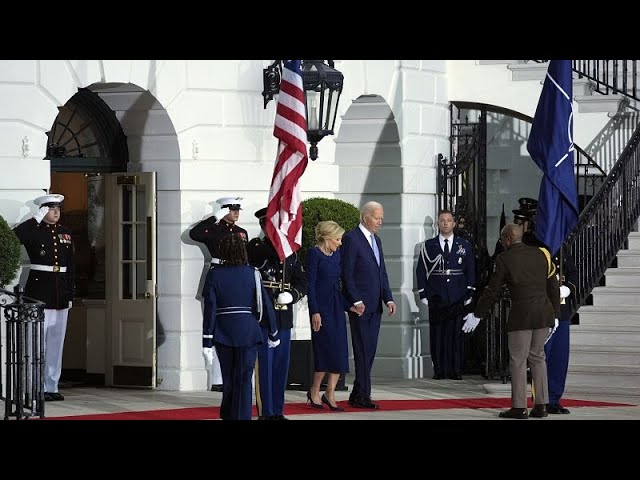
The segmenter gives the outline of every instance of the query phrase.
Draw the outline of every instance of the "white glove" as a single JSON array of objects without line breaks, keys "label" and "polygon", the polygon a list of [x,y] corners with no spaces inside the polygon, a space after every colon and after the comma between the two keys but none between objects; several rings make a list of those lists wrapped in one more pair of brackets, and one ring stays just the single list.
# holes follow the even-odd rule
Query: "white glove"
[{"label": "white glove", "polygon": [[68,308],[72,308],[72,301],[70,300],[68,304]]},{"label": "white glove", "polygon": [[277,299],[277,303],[282,305],[292,303],[293,299],[292,295],[288,292],[283,292],[278,295]]},{"label": "white glove", "polygon": [[273,341],[269,339],[268,340],[268,348],[273,348],[277,347],[280,343],[280,339]]},{"label": "white glove", "polygon": [[560,298],[563,299],[569,297],[571,293],[570,289],[567,286],[563,285],[561,286],[560,287]]},{"label": "white glove", "polygon": [[40,222],[41,224],[41,222],[48,212],[49,211],[49,207],[47,206],[43,206],[39,208],[39,209],[33,216],[33,217],[39,225]]},{"label": "white glove", "polygon": [[556,319],[554,319],[554,325],[551,329],[550,327],[550,336],[554,334],[557,329],[559,325],[559,321],[556,317]]},{"label": "white glove", "polygon": [[428,302],[427,298],[424,298],[420,299],[421,303],[425,305],[426,306],[428,306]]},{"label": "white glove", "polygon": [[221,220],[230,213],[230,209],[227,207],[225,207],[218,210],[214,213],[214,217],[215,217],[217,221],[220,221]]},{"label": "white glove", "polygon": [[465,322],[462,327],[462,329],[464,333],[468,333],[473,332],[478,325],[481,319],[475,317],[474,313],[471,313],[464,317],[465,321]]},{"label": "white glove", "polygon": [[203,349],[203,353],[205,360],[207,366],[211,366],[213,363],[213,355],[214,357],[213,347],[204,347]]}]

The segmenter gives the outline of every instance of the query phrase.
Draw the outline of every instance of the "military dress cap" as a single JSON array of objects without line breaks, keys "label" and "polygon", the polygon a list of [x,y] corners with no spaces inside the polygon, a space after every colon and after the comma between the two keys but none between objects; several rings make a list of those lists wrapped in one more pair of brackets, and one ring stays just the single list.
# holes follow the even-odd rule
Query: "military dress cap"
[{"label": "military dress cap", "polygon": [[241,210],[241,203],[242,197],[222,197],[218,199],[217,198],[216,202],[221,205],[221,209],[227,207],[231,210]]},{"label": "military dress cap", "polygon": [[255,215],[256,218],[260,219],[267,216],[267,206],[256,211],[254,215]]},{"label": "military dress cap", "polygon": [[61,194],[47,194],[49,195],[44,195],[37,198],[34,201],[35,204],[40,207],[44,206],[51,207],[56,207],[60,206],[63,202],[65,197]]},{"label": "military dress cap", "polygon": [[514,215],[514,221],[532,221],[536,213],[535,210],[516,209],[512,210],[512,211]]},{"label": "military dress cap", "polygon": [[538,205],[538,201],[536,199],[525,197],[518,199],[518,203],[519,203],[521,209],[528,210],[536,210]]}]

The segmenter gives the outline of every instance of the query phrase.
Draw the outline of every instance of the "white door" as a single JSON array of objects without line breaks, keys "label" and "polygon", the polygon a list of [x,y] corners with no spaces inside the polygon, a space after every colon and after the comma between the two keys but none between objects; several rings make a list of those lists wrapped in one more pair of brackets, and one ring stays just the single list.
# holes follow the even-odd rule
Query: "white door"
[{"label": "white door", "polygon": [[106,293],[108,334],[107,348],[111,358],[107,362],[106,381],[107,386],[156,387],[156,302],[157,292],[156,269],[156,201],[155,172],[115,173],[105,175],[105,210],[107,239],[106,252]]}]

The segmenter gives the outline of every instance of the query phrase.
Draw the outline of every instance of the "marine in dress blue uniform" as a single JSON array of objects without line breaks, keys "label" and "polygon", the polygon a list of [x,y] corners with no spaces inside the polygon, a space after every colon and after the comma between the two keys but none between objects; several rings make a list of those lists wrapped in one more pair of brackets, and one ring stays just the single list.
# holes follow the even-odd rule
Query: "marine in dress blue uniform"
[{"label": "marine in dress blue uniform", "polygon": [[34,203],[40,208],[34,216],[14,228],[15,233],[25,248],[31,263],[29,275],[25,287],[25,295],[45,303],[44,337],[45,353],[44,397],[46,401],[65,399],[57,390],[62,367],[62,359],[68,314],[74,295],[74,244],[71,230],[59,224],[60,212],[64,196],[60,194],[50,194],[35,198]]},{"label": "marine in dress blue uniform", "polygon": [[464,239],[452,234],[455,223],[450,211],[441,211],[438,217],[440,231],[443,231],[443,219],[448,218],[449,237],[448,235],[449,253],[445,253],[445,238],[442,233],[424,242],[419,255],[416,273],[419,297],[423,303],[428,303],[430,331],[430,346],[434,372],[434,380],[447,378],[461,380],[462,344],[462,329],[463,318],[472,301],[475,288],[475,260],[471,245]]},{"label": "marine in dress blue uniform", "polygon": [[[217,265],[221,265],[224,261],[220,256],[219,249],[220,241],[228,235],[235,235],[247,242],[248,238],[247,231],[237,225],[241,204],[242,197],[222,197],[216,200],[219,208],[213,215],[199,222],[190,230],[189,234],[191,239],[197,242],[202,243],[206,246],[211,256],[210,267],[214,269]],[[207,363],[211,376],[211,391],[222,391],[222,378],[216,350],[212,349],[210,358],[207,358]]]},{"label": "marine in dress blue uniform", "polygon": [[[252,379],[258,348],[263,342],[275,346],[278,341],[275,314],[267,292],[261,284],[261,277],[256,269],[245,264],[226,264],[209,270],[203,290],[204,307],[203,320],[203,349],[215,346],[220,362],[223,384],[223,391],[220,415],[223,420],[250,420],[252,408]],[[268,339],[264,340],[259,322],[267,325]],[[222,242],[238,242],[234,239],[226,239]],[[246,262],[246,252],[244,258]]]},{"label": "marine in dress blue uniform", "polygon": [[[258,349],[258,391],[256,395],[259,419],[268,420],[284,420],[285,391],[287,383],[290,360],[291,332],[293,325],[293,305],[306,295],[307,281],[303,266],[295,252],[281,262],[275,248],[265,233],[264,238],[256,237],[250,241],[247,248],[249,263],[260,271],[263,282],[269,295],[268,299],[274,307],[280,342],[278,348],[268,348],[267,342],[268,328],[264,321],[261,325],[264,342]],[[267,207],[255,212],[264,233]]]}]

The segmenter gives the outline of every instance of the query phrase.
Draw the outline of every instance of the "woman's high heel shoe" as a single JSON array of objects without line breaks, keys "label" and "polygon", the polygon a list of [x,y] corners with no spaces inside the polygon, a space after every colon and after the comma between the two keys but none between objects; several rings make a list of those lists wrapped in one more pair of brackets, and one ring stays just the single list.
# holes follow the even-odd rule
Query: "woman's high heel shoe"
[{"label": "woman's high heel shoe", "polygon": [[331,411],[344,411],[344,408],[337,406],[333,406],[328,399],[324,393],[321,398],[321,401],[327,405]]},{"label": "woman's high heel shoe", "polygon": [[312,400],[310,391],[308,391],[307,394],[307,398],[308,402],[312,408],[319,409],[324,409],[323,405],[318,403],[316,403]]}]

